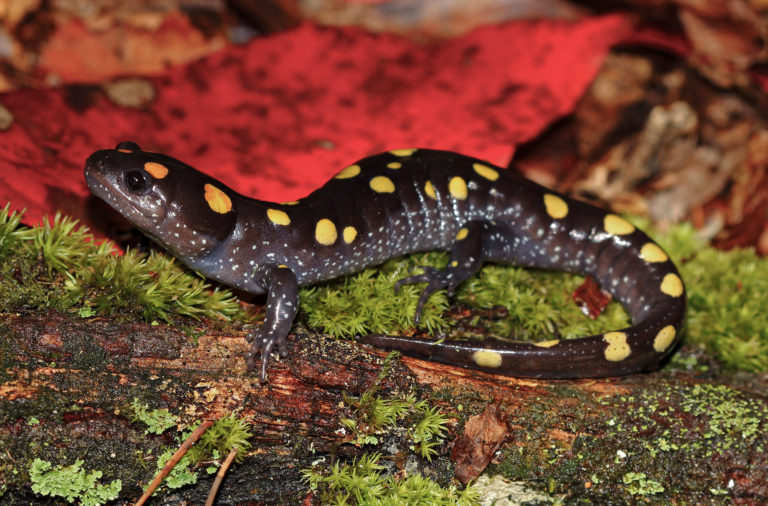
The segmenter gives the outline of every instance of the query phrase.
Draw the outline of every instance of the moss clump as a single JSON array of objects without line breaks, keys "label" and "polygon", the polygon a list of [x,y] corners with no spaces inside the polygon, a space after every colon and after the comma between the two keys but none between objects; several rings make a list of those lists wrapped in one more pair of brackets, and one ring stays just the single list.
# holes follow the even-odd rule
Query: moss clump
[{"label": "moss clump", "polygon": [[[428,253],[392,260],[381,265],[337,280],[302,289],[300,293],[300,304],[310,326],[323,329],[327,332],[340,337],[346,337],[371,333],[399,333],[413,327],[415,313],[422,285],[404,285],[396,294],[394,282],[411,274],[420,264],[447,265],[447,257],[439,253]],[[444,331],[447,327],[441,315],[448,307],[448,298],[443,290],[432,295],[425,305],[421,317],[421,326],[433,334]]]},{"label": "moss clump", "polygon": [[460,492],[454,485],[444,488],[431,480],[419,474],[413,474],[401,479],[383,473],[385,467],[379,463],[381,456],[377,454],[368,454],[347,464],[336,462],[329,468],[324,464],[303,471],[304,478],[315,493],[322,504],[348,505],[363,504],[393,505],[400,504],[463,505],[479,504],[478,492],[469,486]]},{"label": "moss clump", "polygon": [[[235,460],[240,463],[251,447],[249,440],[252,436],[249,424],[246,420],[237,417],[232,413],[215,421],[201,437],[189,453],[193,461],[197,464],[207,461],[218,462],[220,458],[225,457],[234,449],[237,453]],[[190,433],[196,426],[190,429]]]},{"label": "moss clump", "polygon": [[176,265],[174,258],[155,252],[145,255],[129,250],[123,256],[107,255],[93,258],[90,265],[69,276],[65,285],[73,305],[82,300],[85,307],[93,310],[95,314],[109,315],[126,313],[139,315],[148,322],[157,319],[169,322],[172,315],[219,317],[227,318],[240,312],[232,294],[227,290],[213,289],[201,278],[193,275],[187,270]]},{"label": "moss clump", "polygon": [[97,243],[86,227],[79,226],[77,221],[57,214],[51,222],[46,217],[40,226],[28,228],[21,225],[22,213],[11,213],[8,203],[0,212],[0,311],[47,309],[69,310],[82,316],[103,315],[141,316],[149,322],[157,319],[168,321],[175,316],[229,318],[243,313],[231,291],[211,288],[203,279],[180,266],[170,257],[160,254],[141,255],[133,251],[121,256],[115,255],[114,245],[108,241]]},{"label": "moss clump", "polygon": [[[384,364],[375,384],[359,397],[344,396],[345,401],[352,409],[352,418],[342,418],[339,422],[353,433],[352,443],[359,446],[379,443],[380,436],[405,432],[411,443],[410,449],[422,457],[430,461],[436,453],[435,447],[441,443],[447,431],[448,419],[438,407],[430,406],[426,400],[417,401],[415,395],[409,394],[401,398],[384,398],[377,395],[380,382],[389,375],[393,359],[400,355],[396,352],[391,352],[385,359]],[[405,421],[404,425],[398,422]]]},{"label": "moss clump", "polygon": [[707,351],[730,367],[752,372],[768,372],[768,271],[768,259],[758,257],[753,249],[740,249],[724,252],[706,247],[682,267],[682,272],[688,286],[688,342],[702,344]]},{"label": "moss clump", "polygon": [[410,423],[406,424],[408,437],[413,443],[412,449],[423,458],[430,460],[436,453],[435,447],[442,442],[447,430],[448,418],[441,413],[440,409],[429,405],[426,400],[417,401],[414,395],[409,395],[402,399],[386,399],[375,395],[375,388],[367,391],[359,398],[345,397],[345,401],[353,408],[354,417],[340,419],[341,424],[351,430],[354,436],[353,442],[358,445],[378,444],[380,435],[398,430],[396,424],[399,420],[407,418]]}]

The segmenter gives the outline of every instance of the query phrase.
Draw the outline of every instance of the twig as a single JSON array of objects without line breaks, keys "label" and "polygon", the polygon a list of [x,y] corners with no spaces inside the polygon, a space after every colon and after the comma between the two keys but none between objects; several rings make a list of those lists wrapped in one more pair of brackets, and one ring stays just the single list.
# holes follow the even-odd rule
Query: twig
[{"label": "twig", "polygon": [[171,471],[192,446],[206,431],[214,422],[212,421],[204,421],[184,442],[177,451],[165,465],[163,469],[158,473],[145,491],[141,498],[135,503],[135,506],[142,506],[162,482],[163,480]]},{"label": "twig", "polygon": [[228,455],[218,471],[206,502],[205,506],[212,506],[214,502],[217,492],[226,473],[231,464],[238,453],[237,448],[233,448]]}]

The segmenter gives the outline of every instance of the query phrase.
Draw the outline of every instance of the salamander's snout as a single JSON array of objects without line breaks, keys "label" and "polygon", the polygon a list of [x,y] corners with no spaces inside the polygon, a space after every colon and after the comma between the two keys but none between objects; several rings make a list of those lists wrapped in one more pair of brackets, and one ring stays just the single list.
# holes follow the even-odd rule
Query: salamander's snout
[{"label": "salamander's snout", "polygon": [[99,180],[103,179],[105,173],[108,169],[110,165],[109,161],[111,157],[110,154],[113,150],[99,150],[90,155],[85,162],[84,171],[84,176],[89,187],[93,190],[94,186]]}]

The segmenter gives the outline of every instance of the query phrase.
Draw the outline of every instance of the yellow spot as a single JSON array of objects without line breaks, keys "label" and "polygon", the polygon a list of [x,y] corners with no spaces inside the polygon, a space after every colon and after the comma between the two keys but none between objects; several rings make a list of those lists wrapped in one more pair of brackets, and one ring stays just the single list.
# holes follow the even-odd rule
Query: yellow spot
[{"label": "yellow spot", "polygon": [[429,180],[425,182],[424,188],[425,194],[429,197],[436,200],[437,198],[436,192],[434,187],[432,183]]},{"label": "yellow spot", "polygon": [[543,198],[547,214],[554,219],[561,219],[568,215],[568,205],[562,198],[556,195],[547,193]]},{"label": "yellow spot", "polygon": [[287,213],[283,211],[275,209],[267,209],[267,215],[269,220],[273,223],[277,225],[281,225],[285,226],[290,224],[291,221]]},{"label": "yellow spot", "polygon": [[483,164],[478,163],[474,163],[473,168],[477,174],[491,181],[496,181],[499,177],[499,172],[494,169]]},{"label": "yellow spot", "polygon": [[279,266],[278,264],[278,268],[288,268],[288,266],[284,264],[280,264]]},{"label": "yellow spot", "polygon": [[660,288],[662,292],[672,297],[678,297],[682,295],[683,291],[683,285],[682,281],[679,276],[673,273],[669,273],[664,277]]},{"label": "yellow spot", "polygon": [[673,325],[668,325],[659,331],[654,340],[653,346],[655,351],[661,353],[667,350],[670,345],[673,341],[676,335],[676,331]]},{"label": "yellow spot", "polygon": [[354,241],[357,235],[357,231],[354,227],[350,226],[348,226],[343,229],[343,239],[345,243],[350,244]]},{"label": "yellow spot", "polygon": [[450,265],[453,267],[457,267],[458,265],[458,261],[456,260],[452,260],[454,261],[451,261]]},{"label": "yellow spot", "polygon": [[398,162],[391,162],[387,164],[387,167],[391,169],[399,169],[402,167],[402,163]]},{"label": "yellow spot", "polygon": [[468,234],[468,229],[466,228],[461,228],[457,233],[455,237],[456,240],[462,240],[466,238]]},{"label": "yellow spot", "polygon": [[449,182],[448,189],[452,196],[457,199],[462,200],[467,199],[468,191],[466,183],[462,178],[457,176],[452,178]]},{"label": "yellow spot", "polygon": [[395,156],[402,157],[407,157],[412,155],[416,150],[417,149],[398,149],[396,150],[391,150],[390,153]]},{"label": "yellow spot", "polygon": [[284,202],[280,205],[288,205],[290,206],[299,204],[299,201],[287,201],[289,202]]},{"label": "yellow spot", "polygon": [[132,153],[135,151],[128,149],[117,149],[118,152],[125,153]]},{"label": "yellow spot", "polygon": [[204,184],[204,190],[205,194],[204,197],[211,209],[215,212],[222,214],[226,213],[232,209],[232,203],[230,198],[220,189],[210,184]]},{"label": "yellow spot", "polygon": [[370,180],[369,185],[375,192],[380,193],[393,193],[395,189],[393,182],[387,177],[383,176],[376,176]]},{"label": "yellow spot", "polygon": [[662,262],[666,262],[668,258],[667,254],[657,245],[651,242],[644,244],[640,251],[640,257],[647,262],[652,263]]},{"label": "yellow spot", "polygon": [[502,362],[502,357],[500,353],[494,351],[486,350],[480,350],[473,353],[472,357],[474,361],[477,365],[481,367],[492,368],[497,368],[501,366]]},{"label": "yellow spot", "polygon": [[145,171],[149,173],[153,178],[158,179],[162,179],[167,176],[169,171],[167,167],[162,164],[155,162],[145,162],[144,167]]},{"label": "yellow spot", "polygon": [[635,231],[635,227],[626,220],[615,214],[607,214],[604,219],[604,228],[606,232],[615,235],[625,235],[630,234]]},{"label": "yellow spot", "polygon": [[331,220],[324,218],[317,221],[315,232],[315,237],[318,243],[325,245],[331,245],[337,240],[337,232],[336,227]]},{"label": "yellow spot", "polygon": [[333,177],[336,179],[346,179],[354,177],[360,174],[361,170],[360,166],[356,164],[347,167],[343,169]]},{"label": "yellow spot", "polygon": [[604,340],[608,345],[604,352],[606,360],[614,362],[623,360],[630,356],[631,352],[630,346],[627,342],[627,335],[622,332],[609,332],[603,335]]},{"label": "yellow spot", "polygon": [[559,340],[555,339],[553,340],[549,340],[533,343],[534,345],[539,347],[548,348],[552,347],[556,345],[561,341]]}]

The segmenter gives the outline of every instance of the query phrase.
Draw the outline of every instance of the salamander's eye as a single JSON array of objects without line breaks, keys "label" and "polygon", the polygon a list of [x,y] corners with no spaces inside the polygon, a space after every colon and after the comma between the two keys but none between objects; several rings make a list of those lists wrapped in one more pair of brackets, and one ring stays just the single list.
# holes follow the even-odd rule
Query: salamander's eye
[{"label": "salamander's eye", "polygon": [[125,185],[131,192],[142,192],[146,190],[150,187],[150,182],[146,175],[141,170],[132,170],[125,173],[124,178]]}]

